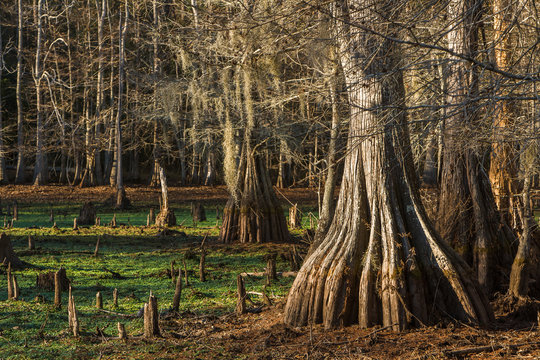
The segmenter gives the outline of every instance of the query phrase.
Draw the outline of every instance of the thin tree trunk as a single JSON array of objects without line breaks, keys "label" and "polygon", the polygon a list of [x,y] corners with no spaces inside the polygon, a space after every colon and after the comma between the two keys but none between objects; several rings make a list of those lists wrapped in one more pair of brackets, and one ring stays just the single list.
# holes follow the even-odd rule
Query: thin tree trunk
[{"label": "thin tree trunk", "polygon": [[22,0],[18,0],[18,37],[17,60],[17,79],[16,88],[17,110],[17,162],[15,183],[23,183],[25,179],[24,143],[24,119],[23,114],[22,91],[22,77],[23,73],[22,62],[23,50],[24,52],[23,43],[23,19]]},{"label": "thin tree trunk", "polygon": [[159,69],[159,49],[158,45],[159,37],[158,39],[159,29],[159,17],[157,5],[157,0],[152,0],[153,8],[153,25],[154,29],[152,38],[153,46],[153,89],[154,93],[153,100],[153,112],[154,110],[153,119],[153,159],[152,174],[150,182],[150,186],[155,187],[159,186],[159,168],[158,155],[159,151],[158,146],[158,116],[157,112],[158,108],[158,86],[157,88]]},{"label": "thin tree trunk", "polygon": [[[519,204],[518,197],[514,197],[519,191],[517,177],[518,170],[517,163],[518,159],[516,145],[510,138],[508,134],[513,128],[517,116],[515,107],[511,100],[500,100],[496,105],[494,121],[494,141],[492,145],[491,160],[489,175],[495,202],[505,221],[510,224],[513,219],[515,229],[520,227],[517,213]],[[500,70],[509,71],[511,53],[513,49],[513,38],[511,29],[514,16],[514,3],[509,0],[494,0],[493,5],[494,51],[496,65]]]},{"label": "thin tree trunk", "polygon": [[3,110],[2,87],[2,83],[3,79],[2,78],[4,65],[3,58],[3,50],[2,37],[1,32],[2,34],[2,28],[0,23],[0,183],[4,183],[7,182],[6,166],[5,162],[4,141],[4,129],[2,121]]},{"label": "thin tree trunk", "polygon": [[118,98],[118,105],[115,129],[116,147],[116,186],[117,190],[116,205],[117,208],[124,208],[126,199],[123,181],[122,141],[122,134],[121,123],[123,108],[123,98],[125,75],[124,71],[125,63],[125,38],[127,30],[129,12],[128,11],[128,3],[127,0],[125,2],[125,17],[123,26],[121,16],[120,17],[119,25],[120,29],[119,34],[120,34],[119,49],[119,75]]},{"label": "thin tree trunk", "polygon": [[331,223],[334,212],[334,192],[337,180],[336,171],[336,164],[337,142],[339,134],[340,120],[338,106],[337,79],[338,67],[336,63],[332,78],[330,81],[330,97],[332,109],[332,121],[330,133],[330,138],[327,159],[327,174],[324,188],[324,192],[317,230],[315,236],[315,240],[312,248],[316,248],[328,230]]},{"label": "thin tree trunk", "polygon": [[44,185],[47,181],[47,170],[43,147],[44,147],[44,121],[42,111],[42,100],[41,79],[43,74],[41,54],[43,41],[42,0],[37,0],[37,14],[36,18],[37,34],[37,40],[35,58],[34,78],[36,90],[36,110],[37,114],[36,123],[36,161],[34,171],[34,185]]}]

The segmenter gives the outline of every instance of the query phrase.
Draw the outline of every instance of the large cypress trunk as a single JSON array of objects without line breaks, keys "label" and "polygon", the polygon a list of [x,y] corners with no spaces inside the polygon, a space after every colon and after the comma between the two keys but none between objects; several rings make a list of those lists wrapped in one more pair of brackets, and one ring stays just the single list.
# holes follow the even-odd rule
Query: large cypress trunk
[{"label": "large cypress trunk", "polygon": [[289,235],[283,211],[272,187],[270,179],[263,160],[260,156],[249,151],[243,151],[239,170],[238,187],[239,191],[230,197],[223,211],[223,222],[220,232],[220,241],[227,243],[238,241],[243,243],[254,242],[259,243],[289,241]]},{"label": "large cypress trunk", "polygon": [[[498,214],[488,178],[483,170],[478,154],[479,149],[471,148],[470,137],[463,132],[476,125],[479,109],[469,101],[478,92],[477,75],[474,68],[468,63],[454,56],[449,64],[447,105],[453,109],[446,119],[444,133],[444,149],[442,175],[438,214],[438,227],[442,235],[475,270],[480,283],[491,293],[502,285],[505,277],[499,269],[509,269],[511,258],[509,245],[513,239],[513,234]],[[452,0],[448,6],[448,15],[453,25],[448,34],[449,48],[456,53],[474,57],[478,46],[478,28],[480,20],[481,6],[478,0]]]},{"label": "large cypress trunk", "polygon": [[[261,146],[254,131],[258,127],[254,114],[253,104],[251,100],[252,85],[249,70],[244,69],[244,93],[246,117],[246,124],[244,132],[244,141],[237,172],[234,161],[225,161],[225,172],[231,174],[229,177],[237,179],[227,181],[232,194],[223,211],[223,221],[220,233],[220,241],[227,243],[237,240],[243,243],[252,242],[277,242],[290,240],[284,214],[273,189],[267,169],[264,162],[262,151],[257,149]],[[229,155],[235,152],[230,148],[235,145],[228,135],[223,143]]]},{"label": "large cypress trunk", "polygon": [[[285,309],[284,320],[288,324],[303,325],[309,322],[322,323],[328,328],[358,322],[363,328],[379,324],[398,330],[421,324],[434,323],[442,317],[450,317],[464,321],[485,324],[494,318],[486,297],[463,260],[439,238],[430,224],[420,201],[405,115],[403,79],[397,62],[401,59],[396,43],[344,24],[340,29],[341,60],[346,80],[351,108],[350,127],[342,183],[333,221],[325,238],[306,260],[292,286]],[[378,1],[366,1],[340,2],[339,9],[347,20],[343,23],[374,27],[377,32],[392,36],[397,36],[388,18],[394,16],[388,12],[398,6],[396,0]],[[349,6],[354,6],[356,12],[349,12]]]}]

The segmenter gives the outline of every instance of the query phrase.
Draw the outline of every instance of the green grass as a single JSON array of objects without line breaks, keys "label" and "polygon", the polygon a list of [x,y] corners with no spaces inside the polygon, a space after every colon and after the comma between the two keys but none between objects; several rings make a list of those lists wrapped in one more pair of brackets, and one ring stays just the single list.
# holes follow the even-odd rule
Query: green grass
[{"label": "green grass", "polygon": [[[142,319],[128,319],[105,314],[94,309],[96,291],[102,291],[104,308],[126,314],[135,314],[143,306],[151,290],[157,296],[160,310],[170,309],[174,292],[172,281],[166,272],[173,260],[179,268],[186,253],[190,286],[183,289],[180,310],[191,314],[221,314],[233,312],[236,301],[236,277],[238,273],[263,271],[266,262],[263,257],[270,251],[274,252],[286,249],[286,245],[226,245],[214,243],[218,234],[214,208],[207,208],[208,221],[192,226],[188,208],[176,208],[175,212],[180,223],[186,218],[185,226],[171,229],[187,233],[158,236],[159,228],[145,228],[147,209],[117,214],[117,222],[125,224],[114,229],[107,227],[82,227],[77,231],[71,230],[73,219],[78,214],[78,206],[70,204],[55,205],[55,220],[59,228],[53,229],[49,220],[49,205],[20,206],[19,219],[13,229],[4,230],[10,235],[15,250],[23,260],[33,265],[28,269],[14,271],[22,293],[19,301],[7,301],[5,271],[0,268],[0,358],[29,359],[97,358],[106,346],[100,342],[92,343],[88,335],[96,332],[96,327],[105,328],[108,335],[116,336],[116,322],[123,322],[129,335],[142,334]],[[37,273],[57,270],[61,265],[72,282],[74,299],[78,310],[82,339],[75,339],[67,332],[67,293],[63,293],[61,310],[56,310],[53,305],[54,292],[35,288]],[[203,236],[209,234],[209,247],[206,259],[207,281],[203,283],[198,280],[199,246]],[[163,345],[130,344],[129,351],[122,358],[136,357],[139,353],[159,352]],[[271,297],[285,297],[293,278],[281,278],[268,289]],[[252,291],[261,291],[264,284],[264,278],[247,277],[246,288]],[[97,210],[103,225],[111,220],[114,211],[103,208]],[[289,265],[278,256],[277,271],[289,271]],[[26,250],[28,235],[34,236],[36,249],[32,251]],[[117,287],[119,295],[119,307],[113,309],[112,292]],[[99,257],[93,257],[97,236],[101,236]],[[120,273],[126,279],[115,279],[104,268]],[[39,294],[44,298],[44,302],[34,300]],[[188,341],[184,346],[191,347]]]}]

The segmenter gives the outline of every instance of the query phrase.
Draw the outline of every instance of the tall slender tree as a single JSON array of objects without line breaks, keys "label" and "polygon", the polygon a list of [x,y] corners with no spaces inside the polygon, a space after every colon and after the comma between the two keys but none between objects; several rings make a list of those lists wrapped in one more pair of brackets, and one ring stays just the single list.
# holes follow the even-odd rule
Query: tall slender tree
[{"label": "tall slender tree", "polygon": [[35,21],[37,30],[34,72],[34,80],[36,91],[36,160],[34,170],[34,185],[44,185],[47,181],[47,174],[48,172],[44,150],[44,133],[43,102],[42,86],[43,68],[42,60],[43,32],[43,0],[38,0],[37,3],[36,17]]},{"label": "tall slender tree", "polygon": [[18,39],[17,56],[17,77],[16,90],[17,112],[17,161],[15,183],[23,183],[25,179],[24,142],[24,126],[23,107],[22,96],[23,56],[23,13],[22,0],[18,0],[17,5],[18,20],[17,35]]}]

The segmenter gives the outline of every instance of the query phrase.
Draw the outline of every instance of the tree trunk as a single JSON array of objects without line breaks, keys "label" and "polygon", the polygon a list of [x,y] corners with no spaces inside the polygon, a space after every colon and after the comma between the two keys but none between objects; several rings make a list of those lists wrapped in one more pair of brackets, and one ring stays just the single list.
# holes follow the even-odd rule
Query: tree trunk
[{"label": "tree trunk", "polygon": [[358,23],[387,35],[396,36],[397,32],[389,10],[398,7],[398,0],[374,2],[360,0],[352,2],[356,12],[349,12],[348,4],[342,1],[338,9],[348,19],[339,29],[342,61],[349,98],[351,116],[343,179],[333,221],[321,245],[306,259],[291,288],[285,309],[284,322],[294,325],[322,322],[328,328],[359,322],[363,328],[378,324],[398,330],[427,323],[433,323],[444,317],[486,325],[493,317],[489,304],[480,286],[471,275],[471,270],[433,231],[420,200],[404,110],[404,91],[402,73],[398,71],[401,55],[396,43],[355,27],[349,27],[348,23]]},{"label": "tree trunk", "polygon": [[330,133],[330,138],[327,159],[327,174],[324,189],[321,211],[313,245],[312,247],[316,248],[328,230],[331,223],[334,212],[334,193],[337,179],[336,172],[336,165],[337,143],[339,133],[340,121],[339,117],[337,85],[338,71],[339,67],[336,63],[334,66],[334,72],[330,81],[330,97],[332,109],[332,121]]},{"label": "tree trunk", "polygon": [[[493,193],[497,207],[508,224],[513,224],[515,229],[522,227],[518,220],[518,197],[513,196],[519,193],[517,177],[518,171],[517,164],[518,159],[516,145],[510,138],[509,133],[513,130],[516,117],[515,107],[511,100],[500,100],[496,105],[494,120],[494,141],[492,145],[491,160],[489,176]],[[493,5],[493,22],[495,42],[494,51],[496,65],[500,70],[509,71],[511,53],[513,50],[512,33],[511,29],[514,15],[515,6],[511,0],[494,0]],[[504,83],[504,78],[499,80]],[[508,94],[499,94],[503,96]]]},{"label": "tree trunk", "polygon": [[3,50],[2,37],[1,32],[2,34],[2,28],[0,24],[0,183],[7,183],[6,165],[5,161],[4,140],[4,130],[2,120],[3,120],[2,116],[3,114],[2,83],[3,79],[2,78],[4,65],[3,58]]},{"label": "tree trunk", "polygon": [[13,247],[9,236],[4,233],[0,234],[0,263],[9,264],[14,267],[22,267],[23,263],[16,255],[13,249]]},{"label": "tree trunk", "polygon": [[121,120],[123,113],[123,98],[125,75],[124,69],[125,65],[125,39],[127,30],[129,13],[127,0],[125,1],[125,15],[124,24],[122,25],[121,17],[119,24],[120,29],[119,52],[119,75],[118,98],[118,105],[115,128],[116,149],[116,183],[117,193],[115,207],[118,209],[123,209],[129,206],[129,202],[126,196],[123,181],[122,136]]},{"label": "tree trunk", "polygon": [[22,90],[22,74],[23,76],[22,58],[24,49],[23,46],[23,19],[22,0],[18,0],[18,37],[17,60],[17,79],[16,88],[17,110],[17,162],[15,183],[23,183],[25,179],[24,147],[24,120],[23,113]]},{"label": "tree trunk", "polygon": [[[256,127],[256,123],[251,95],[251,78],[248,70],[244,70],[244,101],[247,123],[245,127],[244,142],[238,169],[238,175],[233,189],[229,189],[231,196],[226,205],[223,212],[223,221],[220,232],[220,241],[227,243],[237,240],[243,243],[278,242],[290,240],[284,213],[274,191],[263,159],[255,147],[259,145],[252,133]],[[225,166],[236,166],[229,161]],[[226,168],[225,172],[232,171]]]},{"label": "tree trunk", "polygon": [[168,197],[168,192],[167,181],[164,168],[161,166],[159,166],[159,171],[158,171],[160,179],[162,200],[162,206],[160,212],[156,218],[155,222],[157,226],[161,227],[176,226],[176,218],[173,210],[169,208]]},{"label": "tree trunk", "polygon": [[34,79],[36,90],[36,110],[37,114],[36,135],[36,161],[34,171],[34,185],[44,185],[47,181],[47,170],[43,147],[44,147],[44,121],[42,111],[42,103],[41,78],[43,74],[41,54],[43,41],[42,6],[42,0],[37,0],[37,15],[36,19],[37,33],[37,41],[35,57]]},{"label": "tree trunk", "polygon": [[[478,109],[468,101],[478,93],[477,75],[471,65],[456,57],[452,57],[447,76],[448,95],[447,104],[453,109],[445,121],[443,165],[438,214],[438,228],[442,235],[475,270],[480,283],[490,293],[501,287],[506,277],[501,271],[507,269],[511,261],[509,245],[513,240],[513,235],[504,221],[499,218],[489,183],[475,149],[471,149],[469,136],[463,133],[464,129],[476,126]],[[452,0],[448,6],[448,15],[453,25],[447,36],[450,49],[456,53],[474,57],[477,50],[478,35],[481,7],[478,0]]]}]

